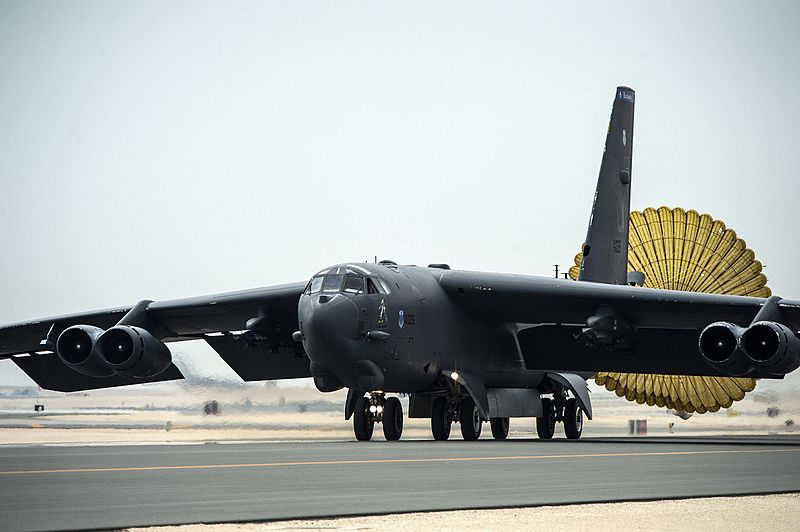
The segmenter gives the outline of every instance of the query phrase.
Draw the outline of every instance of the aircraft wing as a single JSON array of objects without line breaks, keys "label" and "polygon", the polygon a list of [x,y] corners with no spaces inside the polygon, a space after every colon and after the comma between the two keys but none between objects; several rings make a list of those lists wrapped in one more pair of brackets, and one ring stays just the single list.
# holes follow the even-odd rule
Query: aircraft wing
[{"label": "aircraft wing", "polygon": [[[300,344],[292,341],[291,334],[297,330],[297,303],[306,283],[294,283],[285,285],[191,298],[147,303],[145,309],[150,333],[165,342],[204,339],[243,380],[258,380],[309,377],[309,362]],[[174,364],[161,374],[141,379],[134,379],[115,375],[108,377],[93,377],[75,372],[65,367],[53,352],[53,344],[61,332],[73,325],[89,325],[107,329],[117,324],[133,307],[121,307],[112,309],[65,315],[8,325],[0,327],[0,359],[9,358],[43,388],[61,391],[72,391],[180,379],[184,377]],[[231,332],[245,330],[248,319],[263,317],[265,325],[260,332],[262,342],[249,347]]]},{"label": "aircraft wing", "polygon": [[[484,321],[520,324],[518,340],[527,366],[532,369],[567,371],[607,371],[715,376],[725,374],[708,365],[698,352],[698,337],[703,328],[716,321],[724,321],[747,327],[765,303],[765,299],[737,296],[673,291],[527,276],[454,271],[441,272],[439,281],[444,290],[471,315]],[[634,329],[634,343],[629,349],[617,350],[594,346],[584,347],[575,337],[587,324],[587,319],[598,314],[601,308],[612,311],[620,320]],[[778,304],[782,322],[796,331],[800,328],[800,301],[780,300]],[[764,375],[750,373],[750,377],[773,376],[764,369]]]}]

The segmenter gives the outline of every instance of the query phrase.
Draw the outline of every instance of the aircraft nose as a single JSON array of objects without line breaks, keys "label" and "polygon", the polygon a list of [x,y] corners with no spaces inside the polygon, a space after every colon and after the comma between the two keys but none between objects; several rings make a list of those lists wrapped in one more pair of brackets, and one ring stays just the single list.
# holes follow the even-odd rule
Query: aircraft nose
[{"label": "aircraft nose", "polygon": [[301,306],[300,317],[306,350],[311,359],[327,367],[333,366],[337,360],[342,360],[348,349],[348,344],[357,338],[358,309],[350,299],[340,294],[334,294],[328,295],[323,294],[310,296],[306,304]]}]

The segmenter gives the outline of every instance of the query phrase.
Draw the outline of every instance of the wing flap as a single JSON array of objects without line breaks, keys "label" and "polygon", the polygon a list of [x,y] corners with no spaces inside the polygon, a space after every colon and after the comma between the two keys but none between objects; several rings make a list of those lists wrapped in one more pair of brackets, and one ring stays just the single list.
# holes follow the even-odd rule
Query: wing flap
[{"label": "wing flap", "polygon": [[236,373],[245,381],[252,381],[311,377],[309,366],[310,361],[304,353],[283,347],[278,347],[271,351],[266,345],[258,345],[254,347],[248,347],[242,342],[237,340],[231,335],[207,337],[204,339]]}]

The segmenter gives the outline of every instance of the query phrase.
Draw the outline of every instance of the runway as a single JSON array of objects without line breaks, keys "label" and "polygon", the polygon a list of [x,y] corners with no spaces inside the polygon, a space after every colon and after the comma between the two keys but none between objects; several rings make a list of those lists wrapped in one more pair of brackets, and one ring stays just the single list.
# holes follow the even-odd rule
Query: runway
[{"label": "runway", "polygon": [[666,439],[587,439],[576,442],[527,440],[492,441],[306,442],[176,445],[0,447],[0,520],[5,530],[117,528],[161,524],[249,521],[472,508],[485,508],[800,491],[800,438],[724,438],[708,439],[670,438]]}]

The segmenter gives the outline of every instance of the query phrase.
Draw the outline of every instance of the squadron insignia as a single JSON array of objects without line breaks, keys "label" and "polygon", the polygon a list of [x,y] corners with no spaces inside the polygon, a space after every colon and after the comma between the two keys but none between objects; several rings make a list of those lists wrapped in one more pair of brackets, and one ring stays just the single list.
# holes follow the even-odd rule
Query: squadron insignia
[{"label": "squadron insignia", "polygon": [[377,326],[386,326],[386,309],[385,300],[382,298],[378,309]]}]

